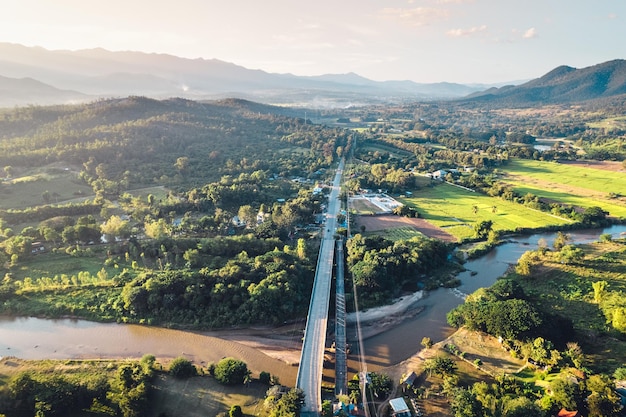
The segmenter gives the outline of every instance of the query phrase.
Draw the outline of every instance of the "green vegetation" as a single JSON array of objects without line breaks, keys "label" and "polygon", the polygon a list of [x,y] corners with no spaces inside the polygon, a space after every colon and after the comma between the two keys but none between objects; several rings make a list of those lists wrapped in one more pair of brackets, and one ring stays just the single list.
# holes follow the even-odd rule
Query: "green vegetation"
[{"label": "green vegetation", "polygon": [[493,222],[492,230],[513,232],[519,229],[537,229],[552,226],[569,224],[571,221],[520,205],[516,203],[470,191],[446,183],[418,190],[409,198],[399,198],[398,200],[413,207],[419,212],[421,217],[442,228],[447,232],[462,240],[475,237],[474,226],[483,221],[489,221]]},{"label": "green vegetation", "polygon": [[406,241],[415,238],[424,238],[425,236],[420,232],[411,227],[396,227],[373,232],[364,232],[363,235],[368,236],[372,236],[376,235],[381,236],[391,241],[399,241],[403,240]]},{"label": "green vegetation", "polygon": [[[580,255],[574,260],[564,260],[563,251],[572,251],[572,246],[565,244],[552,251],[544,247],[537,251],[527,253],[520,260],[517,270],[487,289],[481,289],[470,295],[464,304],[448,313],[449,324],[505,338],[503,344],[515,357],[523,357],[529,364],[527,368],[508,378],[496,377],[496,383],[478,383],[469,388],[455,388],[452,395],[452,409],[456,415],[463,415],[470,403],[475,406],[474,415],[492,416],[494,400],[500,402],[504,408],[512,407],[507,398],[512,394],[519,398],[525,398],[524,413],[515,415],[548,415],[562,408],[578,410],[589,416],[618,416],[619,400],[614,390],[613,376],[620,374],[621,367],[626,360],[626,329],[621,322],[626,305],[624,298],[626,283],[623,272],[626,261],[626,241],[605,241],[579,247]],[[504,303],[518,303],[516,307],[506,307]]]},{"label": "green vegetation", "polygon": [[[380,236],[367,237],[357,234],[347,242],[347,264],[356,287],[360,309],[388,303],[405,287],[413,290],[434,283],[426,280],[425,272],[446,265],[450,247],[446,244],[438,240],[419,237],[414,237],[408,240],[391,241]],[[351,306],[351,302],[347,301],[346,305]]]},{"label": "green vegetation", "polygon": [[115,416],[128,417],[145,415],[150,407],[148,399],[152,389],[151,383],[154,372],[152,368],[153,362],[147,361],[138,362],[74,361],[10,362],[6,360],[1,368],[4,375],[12,367],[27,368],[17,372],[11,372],[8,382],[0,384],[0,412],[9,417],[17,417],[27,415],[64,416],[88,414],[98,416]]},{"label": "green vegetation", "polygon": [[525,195],[529,193],[549,200],[577,207],[587,208],[595,206],[600,207],[611,215],[617,217],[626,218],[626,204],[620,198],[622,190],[626,190],[626,176],[622,173],[586,167],[579,164],[561,164],[549,162],[516,159],[512,159],[503,167],[504,181],[512,185],[518,194]]}]

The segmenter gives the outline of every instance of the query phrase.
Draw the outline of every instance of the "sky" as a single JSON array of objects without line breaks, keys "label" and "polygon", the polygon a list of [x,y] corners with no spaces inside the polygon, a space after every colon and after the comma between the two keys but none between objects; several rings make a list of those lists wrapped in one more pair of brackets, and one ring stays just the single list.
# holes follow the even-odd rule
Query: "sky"
[{"label": "sky", "polygon": [[581,68],[614,59],[626,59],[626,0],[316,0],[307,2],[294,0],[0,0],[0,41],[52,49],[79,50],[99,47],[114,51],[137,51],[169,54],[189,58],[219,59],[252,69],[299,75],[338,74],[352,72],[374,80],[411,80],[417,82],[499,83],[526,80],[539,77],[561,64]]}]

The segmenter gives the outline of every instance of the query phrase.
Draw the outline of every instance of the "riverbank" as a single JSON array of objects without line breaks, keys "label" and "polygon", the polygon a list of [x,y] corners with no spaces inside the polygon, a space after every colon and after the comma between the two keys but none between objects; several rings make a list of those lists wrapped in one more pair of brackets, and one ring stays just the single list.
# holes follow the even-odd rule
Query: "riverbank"
[{"label": "riverbank", "polygon": [[[276,328],[264,328],[233,330],[225,330],[203,333],[209,336],[220,338],[241,344],[255,349],[273,358],[281,361],[291,366],[298,366],[300,361],[304,323],[297,323]],[[393,328],[406,320],[414,317],[424,310],[424,306],[416,306],[416,303],[424,298],[424,291],[420,291],[406,295],[394,300],[393,304],[372,308],[359,313],[358,317],[361,327],[361,333],[364,340],[381,334]],[[346,319],[347,324],[355,324],[357,320],[357,313],[348,313]],[[349,342],[356,342],[356,338],[349,338]]]}]

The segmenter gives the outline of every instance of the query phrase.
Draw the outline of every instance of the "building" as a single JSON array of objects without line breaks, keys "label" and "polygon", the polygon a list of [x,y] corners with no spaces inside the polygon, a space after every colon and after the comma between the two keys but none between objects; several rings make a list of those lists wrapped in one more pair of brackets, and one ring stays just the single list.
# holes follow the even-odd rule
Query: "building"
[{"label": "building", "polygon": [[412,414],[403,397],[398,398],[390,399],[389,403],[393,411],[392,415],[396,417],[411,417]]}]

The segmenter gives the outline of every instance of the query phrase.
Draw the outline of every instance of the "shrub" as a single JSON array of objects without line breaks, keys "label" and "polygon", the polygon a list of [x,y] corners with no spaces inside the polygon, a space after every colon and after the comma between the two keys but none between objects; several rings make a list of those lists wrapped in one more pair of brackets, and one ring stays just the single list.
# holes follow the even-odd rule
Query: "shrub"
[{"label": "shrub", "polygon": [[182,357],[177,357],[179,358],[174,359],[170,365],[169,371],[171,375],[177,378],[186,378],[197,375],[197,370],[195,366],[187,359]]},{"label": "shrub", "polygon": [[261,371],[259,377],[259,381],[264,384],[270,385],[271,380],[271,376],[269,372],[263,371]]},{"label": "shrub", "polygon": [[220,360],[215,367],[214,374],[215,379],[222,384],[227,385],[243,384],[250,373],[245,362],[232,358],[225,358]]}]

